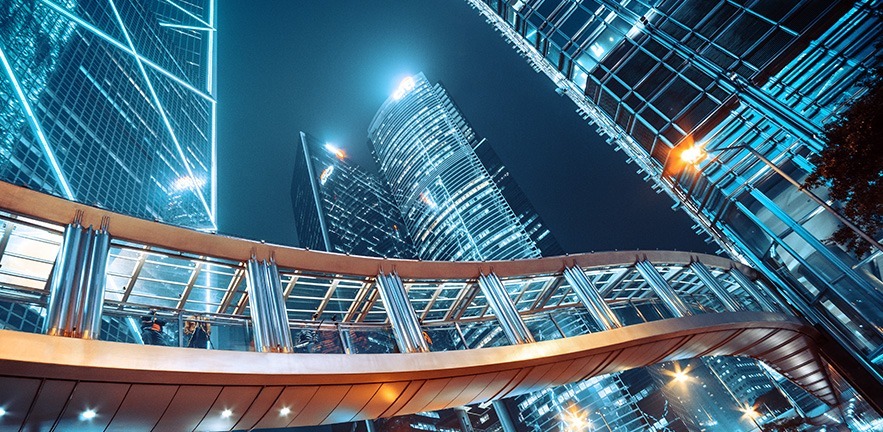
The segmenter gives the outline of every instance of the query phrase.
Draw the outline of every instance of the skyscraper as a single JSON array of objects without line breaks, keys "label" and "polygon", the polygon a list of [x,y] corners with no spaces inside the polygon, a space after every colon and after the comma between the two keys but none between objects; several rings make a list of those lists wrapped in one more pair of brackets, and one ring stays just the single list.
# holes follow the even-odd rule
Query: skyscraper
[{"label": "skyscraper", "polygon": [[555,237],[544,222],[492,146],[486,139],[480,139],[473,147],[476,155],[496,185],[532,241],[536,244],[543,256],[558,256],[566,254]]},{"label": "skyscraper", "polygon": [[440,84],[431,85],[422,73],[405,79],[393,95],[382,105],[369,127],[369,138],[373,145],[380,172],[390,186],[393,197],[399,207],[420,258],[431,260],[473,260],[506,259],[540,257],[540,252],[484,167],[473,149],[477,142],[476,135],[457,109]]},{"label": "skyscraper", "polygon": [[105,1],[6,2],[0,17],[0,179],[86,203],[134,215],[207,230],[215,230],[215,27],[215,0],[192,1],[182,4],[175,2]]},{"label": "skyscraper", "polygon": [[414,258],[414,250],[396,205],[392,201],[388,189],[375,175],[347,159],[344,150],[332,144],[323,142],[308,134],[300,132],[300,143],[295,160],[294,178],[292,185],[292,196],[300,245],[311,249],[370,256]]},{"label": "skyscraper", "polygon": [[583,1],[534,0],[526,1],[468,0],[537,69],[556,83],[558,93],[572,98],[588,121],[594,124],[653,180],[653,187],[670,195],[725,251],[758,267],[778,288],[779,294],[850,353],[857,367],[838,366],[841,372],[879,388],[883,381],[883,321],[878,233],[857,233],[872,251],[862,257],[827,240],[835,230],[848,224],[824,187],[809,190],[799,186],[814,168],[814,158],[824,147],[822,128],[865,90],[858,83],[877,61],[881,47],[875,44],[882,32],[878,1],[836,2],[797,1],[783,2],[750,1],[743,4],[695,1]]}]

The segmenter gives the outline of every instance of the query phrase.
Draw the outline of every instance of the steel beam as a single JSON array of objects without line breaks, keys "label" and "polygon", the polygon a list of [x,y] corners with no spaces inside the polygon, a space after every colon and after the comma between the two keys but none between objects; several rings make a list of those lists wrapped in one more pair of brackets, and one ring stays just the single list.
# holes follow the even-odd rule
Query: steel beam
[{"label": "steel beam", "polygon": [[644,260],[636,262],[635,267],[644,278],[655,294],[663,303],[673,316],[678,318],[693,315],[690,309],[678,296],[668,283],[651,262]]},{"label": "steel beam", "polygon": [[602,330],[609,330],[615,328],[622,327],[622,323],[601,296],[598,290],[595,286],[586,276],[580,267],[566,267],[563,273],[572,288]]},{"label": "steel beam", "polygon": [[536,342],[534,338],[518,313],[516,308],[501,281],[494,273],[479,276],[479,285],[504,332],[512,345]]}]

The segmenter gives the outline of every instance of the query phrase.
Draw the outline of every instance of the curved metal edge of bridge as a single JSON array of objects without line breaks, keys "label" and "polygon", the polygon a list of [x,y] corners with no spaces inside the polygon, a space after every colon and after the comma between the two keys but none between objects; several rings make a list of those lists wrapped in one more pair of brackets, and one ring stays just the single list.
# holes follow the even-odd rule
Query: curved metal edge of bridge
[{"label": "curved metal edge of bridge", "polygon": [[375,277],[381,271],[388,272],[395,271],[404,279],[446,279],[451,280],[476,279],[480,274],[493,272],[501,278],[559,273],[567,266],[575,265],[585,268],[630,264],[643,259],[658,263],[687,264],[698,260],[709,266],[725,269],[734,267],[755,280],[759,275],[754,269],[726,258],[712,255],[673,251],[622,251],[578,254],[565,256],[521,260],[474,262],[449,262],[365,257],[309,250],[207,233],[136,218],[70,201],[0,181],[0,209],[14,214],[64,226],[71,223],[77,212],[83,211],[82,226],[99,226],[103,217],[110,219],[109,230],[114,238],[191,254],[243,262],[247,261],[254,255],[259,259],[266,259],[272,256],[280,267],[333,274],[335,273],[368,277]]},{"label": "curved metal edge of bridge", "polygon": [[[595,376],[670,361],[709,355],[742,355],[762,360],[828,404],[835,405],[837,401],[823,362],[816,351],[816,332],[800,319],[767,312],[731,312],[662,320],[564,339],[529,344],[469,350],[406,354],[287,354],[219,351],[135,345],[6,331],[0,331],[0,403],[5,403],[7,414],[1,423],[14,421],[16,411],[29,424],[77,425],[77,416],[84,407],[95,407],[102,414],[92,422],[112,430],[153,424],[156,429],[224,430],[315,425],[387,417],[441,409],[518,395]],[[281,408],[292,410],[281,416]]]}]

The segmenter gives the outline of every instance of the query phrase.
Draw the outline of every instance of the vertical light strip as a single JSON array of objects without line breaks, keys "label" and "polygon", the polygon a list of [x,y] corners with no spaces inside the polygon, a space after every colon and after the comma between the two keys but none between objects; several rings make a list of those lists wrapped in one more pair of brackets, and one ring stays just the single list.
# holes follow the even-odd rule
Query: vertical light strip
[{"label": "vertical light strip", "polygon": [[[130,48],[131,52],[135,53],[134,57],[141,73],[150,92],[151,96],[175,146],[182,163],[191,179],[196,179],[189,165],[185,154],[176,136],[164,109],[154,89],[141,60],[141,56],[137,52],[126,27],[117,9],[113,0],[108,0],[125,38]],[[211,218],[212,212],[201,191],[192,183],[192,190],[200,200],[204,208]]]},{"label": "vertical light strip", "polygon": [[43,148],[44,153],[67,199],[74,201],[76,200],[75,196],[61,168],[53,151],[50,146],[36,117],[32,110],[30,105],[3,50],[2,46],[0,46],[0,60],[2,62],[8,78],[14,87],[20,103],[25,112],[29,125]]},{"label": "vertical light strip", "polygon": [[211,184],[210,188],[211,210],[210,218],[216,232],[218,227],[217,214],[217,118],[217,104],[215,100],[216,92],[214,77],[214,73],[216,57],[216,47],[215,42],[216,32],[214,31],[215,21],[215,8],[216,0],[209,0],[209,25],[213,30],[209,33],[208,50],[208,63],[207,90],[212,97],[211,128]]}]

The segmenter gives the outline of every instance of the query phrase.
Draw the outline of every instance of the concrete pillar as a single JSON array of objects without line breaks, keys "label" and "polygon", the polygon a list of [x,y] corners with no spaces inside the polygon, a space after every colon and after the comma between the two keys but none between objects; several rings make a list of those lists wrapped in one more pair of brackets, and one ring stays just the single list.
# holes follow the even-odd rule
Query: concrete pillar
[{"label": "concrete pillar", "polygon": [[502,428],[504,432],[516,432],[516,428],[509,412],[502,400],[493,400],[493,406],[498,417],[500,421]]}]

